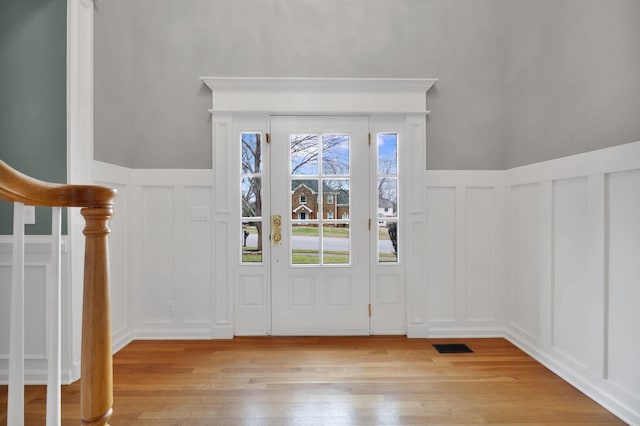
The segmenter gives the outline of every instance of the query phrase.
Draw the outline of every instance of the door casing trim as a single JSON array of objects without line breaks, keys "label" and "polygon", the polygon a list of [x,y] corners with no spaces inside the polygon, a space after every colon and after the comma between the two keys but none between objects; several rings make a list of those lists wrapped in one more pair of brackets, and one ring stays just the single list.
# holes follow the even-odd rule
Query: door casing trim
[{"label": "door casing trim", "polygon": [[[234,144],[238,130],[238,122],[248,119],[256,124],[245,130],[269,132],[271,115],[366,115],[370,116],[372,133],[381,130],[388,119],[401,117],[403,142],[400,146],[399,161],[403,169],[401,180],[403,193],[412,195],[402,198],[400,218],[404,224],[404,235],[424,235],[426,230],[425,193],[426,147],[426,94],[438,79],[340,79],[203,77],[202,81],[212,92],[212,152],[214,199],[213,213],[214,229],[214,277],[212,333],[214,338],[232,338],[236,335],[264,335],[270,333],[270,313],[268,309],[256,315],[255,321],[247,321],[243,312],[259,312],[254,306],[242,303],[240,290],[244,284],[238,273],[238,256],[229,250],[228,243],[235,234],[235,194],[231,193],[236,175]],[[400,246],[404,253],[401,269],[405,324],[386,329],[375,330],[372,322],[372,334],[405,334],[409,337],[427,337],[427,291],[425,282],[426,270],[426,243],[424,238],[413,238]],[[257,299],[270,306],[270,292],[266,288]],[[262,279],[263,274],[255,269],[250,279]],[[374,314],[381,312],[372,300]],[[372,287],[379,284],[372,277]],[[382,273],[380,284],[385,281]]]}]

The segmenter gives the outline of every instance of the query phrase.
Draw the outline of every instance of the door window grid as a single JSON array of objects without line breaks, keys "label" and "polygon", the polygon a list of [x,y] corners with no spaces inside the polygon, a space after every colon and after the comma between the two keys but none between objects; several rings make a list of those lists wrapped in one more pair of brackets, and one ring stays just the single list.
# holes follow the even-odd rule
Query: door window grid
[{"label": "door window grid", "polygon": [[241,224],[240,235],[242,242],[241,264],[262,264],[263,260],[262,252],[264,223],[262,213],[262,206],[263,192],[262,188],[263,176],[262,133],[258,132],[241,132],[241,173],[240,177],[241,195]]},{"label": "door window grid", "polygon": [[351,243],[349,229],[349,189],[350,175],[349,150],[350,136],[343,134],[290,134],[290,178],[292,195],[291,200],[291,238],[290,257],[291,265],[349,265]]}]

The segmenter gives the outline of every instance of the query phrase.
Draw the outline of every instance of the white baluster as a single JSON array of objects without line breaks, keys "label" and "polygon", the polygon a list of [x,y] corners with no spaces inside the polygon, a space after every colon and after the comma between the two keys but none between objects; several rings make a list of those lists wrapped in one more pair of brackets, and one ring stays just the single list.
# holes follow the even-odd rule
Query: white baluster
[{"label": "white baluster", "polygon": [[48,343],[48,369],[47,392],[47,405],[46,426],[61,426],[61,351],[60,347],[61,337],[61,227],[61,207],[52,207],[52,238],[51,279],[51,286],[47,303]]},{"label": "white baluster", "polygon": [[13,250],[12,271],[11,300],[10,335],[9,364],[9,374],[7,425],[12,426],[19,426],[24,424],[24,298],[24,207],[22,203],[14,202]]}]

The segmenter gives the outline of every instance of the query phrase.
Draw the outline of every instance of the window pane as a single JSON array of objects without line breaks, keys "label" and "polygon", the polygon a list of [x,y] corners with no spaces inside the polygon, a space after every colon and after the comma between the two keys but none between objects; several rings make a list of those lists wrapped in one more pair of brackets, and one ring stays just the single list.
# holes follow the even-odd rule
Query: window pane
[{"label": "window pane", "polygon": [[337,223],[333,224],[323,224],[323,264],[350,264],[350,248],[349,225],[345,223]]},{"label": "window pane", "polygon": [[241,225],[240,236],[242,244],[241,261],[245,263],[262,263],[262,201],[261,187],[262,181],[261,176],[262,170],[261,133],[249,132],[242,132],[241,137]]},{"label": "window pane", "polygon": [[378,262],[398,262],[398,257],[397,244],[398,240],[397,225],[398,214],[397,209],[397,205],[398,179],[390,177],[378,178]]},{"label": "window pane", "polygon": [[349,179],[323,179],[323,201],[322,206],[323,210],[322,219],[349,219]]},{"label": "window pane", "polygon": [[261,155],[261,133],[242,133],[242,174],[254,174],[262,172]]},{"label": "window pane", "polygon": [[398,133],[379,133],[377,137],[378,207],[378,263],[398,263],[398,156],[397,152],[398,144]]},{"label": "window pane", "polygon": [[242,229],[242,238],[243,242],[242,247],[242,262],[262,262],[262,221],[249,221],[243,222]]},{"label": "window pane", "polygon": [[397,134],[393,133],[394,134],[378,134],[378,174],[384,175],[397,174]]},{"label": "window pane", "polygon": [[318,179],[293,179],[291,182],[291,220],[314,220],[318,218],[319,205],[318,200]]},{"label": "window pane", "polygon": [[308,134],[293,134],[290,136],[291,156],[291,175],[318,175],[318,135]]},{"label": "window pane", "polygon": [[260,217],[262,214],[261,209],[262,205],[261,200],[261,177],[242,177],[242,217]]},{"label": "window pane", "polygon": [[397,241],[397,222],[393,221],[383,221],[384,223],[379,222],[378,233],[378,262],[398,262]]},{"label": "window pane", "polygon": [[349,135],[322,135],[322,175],[349,175]]},{"label": "window pane", "polygon": [[398,198],[397,195],[398,189],[397,187],[398,179],[393,177],[385,177],[381,178],[378,178],[378,215],[379,219],[397,218],[397,202]]},{"label": "window pane", "polygon": [[320,238],[317,224],[302,223],[298,222],[293,222],[291,228],[291,264],[319,264],[320,260],[319,256]]}]

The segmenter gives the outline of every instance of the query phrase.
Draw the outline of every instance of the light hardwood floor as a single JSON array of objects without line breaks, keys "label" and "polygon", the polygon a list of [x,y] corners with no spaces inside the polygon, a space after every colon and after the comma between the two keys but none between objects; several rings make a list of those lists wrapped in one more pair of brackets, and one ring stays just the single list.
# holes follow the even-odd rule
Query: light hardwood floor
[{"label": "light hardwood floor", "polygon": [[[132,425],[407,425],[500,423],[505,424],[623,424],[620,420],[503,339],[410,339],[395,337],[241,337],[227,341],[135,341],[114,356],[114,413],[111,426]],[[45,391],[43,386],[28,386],[26,392],[27,425],[44,425]],[[79,383],[63,387],[63,425],[79,425]],[[438,354],[431,344],[463,341],[475,351],[471,354]],[[0,388],[0,425],[6,422],[6,385]]]}]

